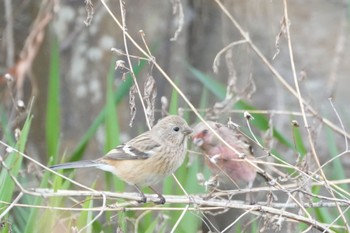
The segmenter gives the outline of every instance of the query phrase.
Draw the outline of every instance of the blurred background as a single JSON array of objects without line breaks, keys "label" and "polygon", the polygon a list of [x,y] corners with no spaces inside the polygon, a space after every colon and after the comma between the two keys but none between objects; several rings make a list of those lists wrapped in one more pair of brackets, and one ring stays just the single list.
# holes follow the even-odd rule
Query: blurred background
[{"label": "blurred background", "polygon": [[[126,57],[111,51],[111,47],[125,51],[123,33],[101,2],[96,0],[90,6],[76,0],[49,0],[40,1],[3,0],[0,9],[0,115],[0,139],[9,143],[14,138],[16,129],[22,129],[29,110],[33,117],[24,152],[32,158],[44,164],[70,160],[98,158],[111,148],[148,129],[139,98],[136,94],[136,117],[131,128],[129,91],[131,84],[131,76],[123,77],[123,70],[115,68],[115,62],[122,59],[129,68]],[[154,58],[203,116],[226,123],[229,118],[243,127],[247,128],[242,110],[263,110],[265,114],[256,114],[265,118],[263,127],[253,126],[253,132],[265,142],[263,146],[269,150],[276,150],[286,162],[295,163],[299,154],[308,154],[310,150],[303,121],[299,114],[300,106],[297,98],[281,83],[257,54],[257,49],[289,85],[295,88],[287,41],[283,1],[253,0],[229,0],[221,2],[250,39],[251,43],[245,42],[242,34],[215,1],[191,0],[146,1],[128,0],[125,5],[127,31],[134,40],[145,49],[140,30],[145,34],[144,38]],[[306,111],[319,158],[322,164],[346,149],[343,134],[325,125],[323,118],[328,118],[336,127],[340,125],[329,100],[330,96],[337,112],[343,121],[346,132],[350,126],[348,101],[350,80],[349,11],[349,2],[345,0],[288,0],[288,12],[294,61],[302,96],[315,111]],[[165,96],[169,105],[162,105],[169,113],[183,115],[191,125],[198,122],[197,118],[160,72],[150,62],[141,59],[144,55],[127,39],[129,54],[137,57],[131,59],[141,90],[148,76],[154,77],[157,93],[155,104],[155,119],[162,117],[161,97]],[[337,158],[337,165],[332,163],[324,169],[330,180],[335,171],[340,171],[340,180],[348,177],[350,162],[348,155]],[[195,183],[197,171],[209,175],[196,153],[190,153],[185,165],[186,176],[191,172]],[[105,177],[103,172],[78,172],[75,179],[88,186],[99,177]],[[119,1],[112,0],[106,3],[121,23],[121,12]],[[294,146],[296,136],[291,125],[292,120],[299,122],[302,147]],[[293,146],[274,136],[268,140],[268,127],[273,127]],[[21,168],[22,173],[31,172],[32,163],[25,159]],[[37,187],[41,179],[39,174],[37,178],[27,182],[25,187]],[[229,92],[234,97],[223,103],[227,86],[231,87]],[[94,188],[111,190],[102,182],[98,182]],[[196,167],[194,171],[188,171],[194,160]],[[264,156],[264,150],[257,150],[258,156]],[[202,186],[193,193],[205,191]],[[330,149],[330,140],[334,149],[332,156]],[[310,170],[315,170],[311,159]],[[341,170],[334,170],[341,165]]]}]

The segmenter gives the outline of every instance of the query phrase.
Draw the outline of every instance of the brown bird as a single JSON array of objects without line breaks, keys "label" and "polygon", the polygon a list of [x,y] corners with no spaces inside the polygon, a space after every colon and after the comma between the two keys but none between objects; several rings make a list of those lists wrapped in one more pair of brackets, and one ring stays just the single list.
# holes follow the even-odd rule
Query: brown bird
[{"label": "brown bird", "polygon": [[255,167],[248,162],[244,161],[241,156],[237,152],[238,152],[246,158],[254,162],[253,150],[246,137],[238,131],[230,129],[222,124],[210,121],[206,121],[215,131],[218,134],[232,147],[238,151],[236,152],[231,149],[226,145],[202,122],[195,126],[192,138],[195,145],[201,149],[205,155],[205,162],[213,174],[219,178],[219,181],[225,184],[230,184],[234,183],[239,188],[246,187],[251,188],[256,177],[257,172]]},{"label": "brown bird", "polygon": [[146,202],[146,198],[140,187],[149,186],[158,196],[160,201],[156,203],[164,204],[166,199],[151,186],[161,181],[167,176],[174,172],[180,167],[184,160],[187,146],[187,137],[192,131],[184,119],[178,116],[171,115],[162,119],[150,130],[134,138],[128,142],[120,145],[113,149],[104,156],[99,159],[73,162],[51,166],[50,168],[54,170],[62,169],[94,167],[102,170],[111,172],[122,180],[129,184],[134,185],[142,197],[141,202]]}]

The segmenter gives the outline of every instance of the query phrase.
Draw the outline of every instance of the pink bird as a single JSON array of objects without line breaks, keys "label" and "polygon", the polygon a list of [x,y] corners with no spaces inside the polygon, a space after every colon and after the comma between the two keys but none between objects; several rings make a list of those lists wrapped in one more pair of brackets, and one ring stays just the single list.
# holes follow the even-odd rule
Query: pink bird
[{"label": "pink bird", "polygon": [[232,147],[238,151],[236,152],[231,149],[226,145],[202,122],[194,127],[193,136],[192,136],[194,144],[202,150],[205,156],[205,162],[213,174],[219,178],[219,181],[225,184],[234,184],[240,188],[244,188],[246,187],[251,188],[256,177],[257,172],[255,167],[242,159],[242,156],[254,162],[253,150],[246,137],[241,133],[239,131],[230,129],[222,124],[210,121],[206,121],[211,127],[218,134]]}]

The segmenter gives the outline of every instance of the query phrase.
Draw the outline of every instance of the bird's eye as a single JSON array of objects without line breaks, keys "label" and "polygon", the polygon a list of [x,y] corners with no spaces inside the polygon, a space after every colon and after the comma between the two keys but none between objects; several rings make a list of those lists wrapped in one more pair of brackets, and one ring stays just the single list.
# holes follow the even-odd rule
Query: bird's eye
[{"label": "bird's eye", "polygon": [[202,131],[203,135],[206,135],[208,132],[208,130],[206,129]]},{"label": "bird's eye", "polygon": [[176,127],[173,128],[174,131],[177,132],[181,129],[180,128],[176,126]]}]

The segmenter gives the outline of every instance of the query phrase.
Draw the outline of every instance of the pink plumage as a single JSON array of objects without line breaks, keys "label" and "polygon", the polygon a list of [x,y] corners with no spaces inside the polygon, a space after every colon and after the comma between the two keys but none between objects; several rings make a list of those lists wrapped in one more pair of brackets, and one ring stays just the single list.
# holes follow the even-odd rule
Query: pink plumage
[{"label": "pink plumage", "polygon": [[255,158],[254,159],[252,148],[245,136],[240,133],[239,131],[230,129],[222,124],[210,121],[206,121],[211,127],[218,134],[232,147],[237,151],[234,151],[226,145],[202,122],[194,127],[193,138],[193,143],[202,150],[205,157],[205,162],[213,174],[214,175],[218,175],[219,181],[228,184],[232,183],[236,185],[240,188],[251,187],[256,177],[256,168],[248,162],[244,161],[240,155],[241,154],[246,158],[254,162]]}]

